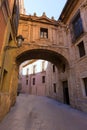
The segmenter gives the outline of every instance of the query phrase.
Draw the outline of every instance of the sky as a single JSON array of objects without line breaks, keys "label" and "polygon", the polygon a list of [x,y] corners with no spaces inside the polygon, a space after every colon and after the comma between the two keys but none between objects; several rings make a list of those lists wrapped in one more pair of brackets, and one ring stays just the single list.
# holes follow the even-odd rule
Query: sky
[{"label": "sky", "polygon": [[54,16],[54,19],[57,20],[58,20],[58,19],[65,4],[67,0],[24,0],[24,5],[26,10],[26,14],[31,15],[35,14],[33,13],[36,12],[37,16],[42,16],[43,12],[45,12],[47,17],[52,18],[50,17]]}]

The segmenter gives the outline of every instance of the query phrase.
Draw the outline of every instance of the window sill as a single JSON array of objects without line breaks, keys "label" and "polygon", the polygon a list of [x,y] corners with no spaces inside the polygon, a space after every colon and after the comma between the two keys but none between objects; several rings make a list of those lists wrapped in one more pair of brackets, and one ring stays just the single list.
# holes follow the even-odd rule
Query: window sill
[{"label": "window sill", "polygon": [[81,39],[86,35],[87,35],[87,32],[83,32],[80,36],[73,41],[72,42],[72,46],[79,42],[80,42]]},{"label": "window sill", "polygon": [[78,62],[83,60],[87,58],[87,55],[82,56],[84,57],[79,57]]},{"label": "window sill", "polygon": [[41,40],[50,40],[47,38],[38,38]]}]

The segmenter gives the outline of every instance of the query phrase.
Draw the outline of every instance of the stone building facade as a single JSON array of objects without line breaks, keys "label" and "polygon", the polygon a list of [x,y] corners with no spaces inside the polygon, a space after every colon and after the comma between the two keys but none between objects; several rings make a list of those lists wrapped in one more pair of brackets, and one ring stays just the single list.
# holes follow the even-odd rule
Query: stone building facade
[{"label": "stone building facade", "polygon": [[[9,110],[12,104],[14,104],[14,101],[11,100],[11,95],[14,95],[11,93],[15,93],[12,91],[14,91],[12,87],[10,86],[11,82],[10,76],[12,71],[12,60],[14,56],[14,52],[12,56],[12,52],[8,52],[7,46],[12,45],[16,45],[15,40],[17,33],[18,26],[19,14],[19,4],[17,0],[0,0],[0,121]],[[9,55],[9,59],[8,57]],[[16,97],[16,94],[15,95]]]},{"label": "stone building facade", "polygon": [[36,95],[41,96],[47,96],[57,99],[57,95],[58,91],[57,93],[58,81],[58,74],[56,66],[50,62],[43,60],[31,60],[26,62],[25,62],[22,64],[21,64],[19,72],[19,76],[18,91],[20,93],[24,93]]},{"label": "stone building facade", "polygon": [[19,77],[19,85],[18,83],[19,87],[18,85],[19,91],[20,93],[24,93],[37,95],[42,96],[46,96],[46,69],[48,62],[43,60],[32,60],[27,63],[23,63],[20,68]]},{"label": "stone building facade", "polygon": [[60,20],[64,23],[70,28],[69,32],[67,36],[68,40],[69,51],[70,57],[70,62],[71,82],[71,92],[73,91],[72,95],[73,94],[76,97],[75,104],[80,109],[84,111],[87,111],[87,0],[81,1],[83,0],[77,0],[73,2],[73,0],[69,1],[68,1],[60,16]]}]

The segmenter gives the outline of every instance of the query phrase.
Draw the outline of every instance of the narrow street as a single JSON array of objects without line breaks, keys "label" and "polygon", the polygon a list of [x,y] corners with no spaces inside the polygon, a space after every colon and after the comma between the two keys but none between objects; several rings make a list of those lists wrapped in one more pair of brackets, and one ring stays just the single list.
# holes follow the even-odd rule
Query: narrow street
[{"label": "narrow street", "polygon": [[71,108],[71,107],[60,103],[54,100],[50,99],[46,97],[37,96],[31,95],[22,95],[21,93],[21,95],[17,97],[17,101],[15,105],[4,119],[0,124],[0,130],[87,130],[87,114]]}]

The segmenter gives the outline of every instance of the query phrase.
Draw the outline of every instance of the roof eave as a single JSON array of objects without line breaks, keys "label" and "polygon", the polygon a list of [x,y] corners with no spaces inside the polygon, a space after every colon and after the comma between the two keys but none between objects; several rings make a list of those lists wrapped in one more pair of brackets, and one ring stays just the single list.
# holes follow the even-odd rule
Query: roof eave
[{"label": "roof eave", "polygon": [[65,23],[67,22],[67,20],[71,14],[71,13],[75,7],[78,1],[79,0],[73,0],[75,1],[71,0],[68,0],[66,3],[60,16],[59,19],[60,20]]}]

